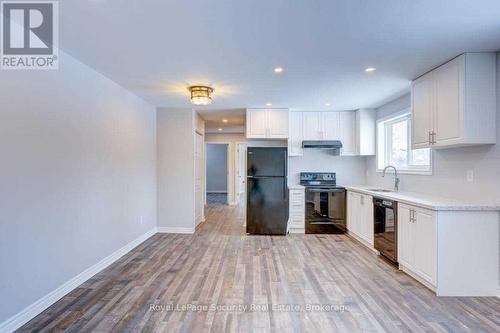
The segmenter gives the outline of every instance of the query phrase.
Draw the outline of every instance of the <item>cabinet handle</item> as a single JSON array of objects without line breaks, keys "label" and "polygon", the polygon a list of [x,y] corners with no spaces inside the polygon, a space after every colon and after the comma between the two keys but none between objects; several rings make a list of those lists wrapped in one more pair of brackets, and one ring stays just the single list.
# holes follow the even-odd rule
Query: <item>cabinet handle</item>
[{"label": "cabinet handle", "polygon": [[432,133],[430,130],[428,133],[428,141],[429,145],[432,145]]},{"label": "cabinet handle", "polygon": [[436,135],[436,132],[433,131],[432,134],[432,143],[433,145],[436,144],[436,137],[435,139]]}]

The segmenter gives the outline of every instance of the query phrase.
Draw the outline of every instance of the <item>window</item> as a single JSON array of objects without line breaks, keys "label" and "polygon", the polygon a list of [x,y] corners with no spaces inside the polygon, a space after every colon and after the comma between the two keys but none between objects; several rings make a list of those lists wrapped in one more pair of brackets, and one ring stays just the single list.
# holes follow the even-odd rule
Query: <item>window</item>
[{"label": "window", "polygon": [[411,114],[407,111],[402,114],[391,118],[379,121],[377,127],[378,144],[377,153],[378,171],[382,170],[388,165],[393,165],[401,172],[408,173],[431,174],[432,170],[431,165],[431,153],[430,149],[411,149],[412,145],[411,140]]}]

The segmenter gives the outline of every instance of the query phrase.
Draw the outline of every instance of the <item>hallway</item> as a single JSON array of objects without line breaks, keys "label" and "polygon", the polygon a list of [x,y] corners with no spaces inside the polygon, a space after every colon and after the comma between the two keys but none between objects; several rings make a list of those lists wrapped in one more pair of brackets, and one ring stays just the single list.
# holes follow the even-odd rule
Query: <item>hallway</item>
[{"label": "hallway", "polygon": [[361,245],[344,235],[247,236],[244,231],[244,217],[242,208],[212,203],[206,207],[206,220],[193,235],[171,234],[156,234],[111,266],[80,286],[23,327],[20,331],[117,332],[224,332],[359,332],[363,331],[384,332],[460,332],[464,331],[493,332],[500,330],[498,314],[499,298],[440,298],[408,276],[381,260]]},{"label": "hallway", "polygon": [[210,205],[228,205],[227,196],[228,198],[227,193],[207,193],[207,204]]}]

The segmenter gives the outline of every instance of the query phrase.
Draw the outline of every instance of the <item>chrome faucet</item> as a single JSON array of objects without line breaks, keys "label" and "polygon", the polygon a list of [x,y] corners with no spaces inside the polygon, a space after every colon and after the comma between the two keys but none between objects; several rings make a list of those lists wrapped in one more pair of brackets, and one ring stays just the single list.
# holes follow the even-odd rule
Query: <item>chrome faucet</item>
[{"label": "chrome faucet", "polygon": [[382,177],[385,177],[387,169],[391,168],[394,169],[395,177],[394,191],[396,191],[396,193],[399,189],[400,179],[398,176],[398,173],[396,167],[392,166],[393,165],[389,165],[385,167],[383,171]]}]

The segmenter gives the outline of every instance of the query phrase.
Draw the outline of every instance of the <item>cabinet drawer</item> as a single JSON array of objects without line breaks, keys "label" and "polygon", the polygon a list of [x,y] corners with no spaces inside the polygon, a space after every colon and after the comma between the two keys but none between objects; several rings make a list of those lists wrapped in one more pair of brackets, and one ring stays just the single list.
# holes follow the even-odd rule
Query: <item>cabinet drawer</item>
[{"label": "cabinet drawer", "polygon": [[303,212],[305,208],[305,194],[303,190],[290,190],[290,202],[289,200],[290,207],[290,211],[294,211]]},{"label": "cabinet drawer", "polygon": [[301,214],[291,214],[290,216],[290,220],[291,226],[295,227],[302,228],[305,226],[305,217],[303,213]]},{"label": "cabinet drawer", "polygon": [[304,190],[290,190],[290,197],[299,197],[304,198],[305,192],[304,194]]},{"label": "cabinet drawer", "polygon": [[290,212],[291,214],[298,213],[304,213],[305,211],[305,206],[303,205],[290,205]]}]

